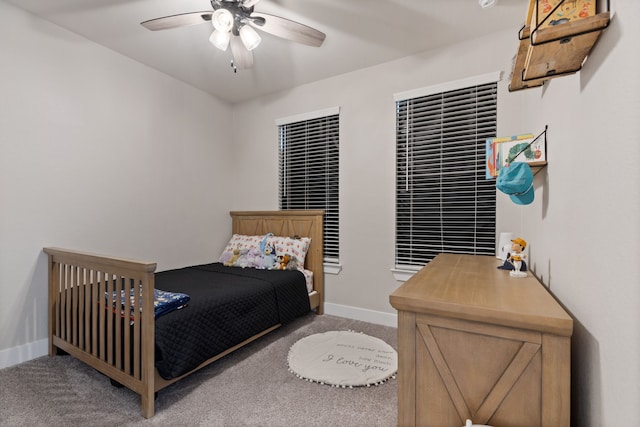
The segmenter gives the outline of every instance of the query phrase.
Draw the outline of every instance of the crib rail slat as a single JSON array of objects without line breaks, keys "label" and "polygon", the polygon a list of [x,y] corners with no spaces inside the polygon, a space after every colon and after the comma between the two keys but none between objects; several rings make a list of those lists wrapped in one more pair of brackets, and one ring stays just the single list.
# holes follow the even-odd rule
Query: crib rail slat
[{"label": "crib rail slat", "polygon": [[[126,355],[131,354],[131,328],[124,328],[124,335],[123,342],[124,346],[123,353]],[[125,356],[124,361],[124,366],[123,368],[126,373],[131,373],[131,358]],[[131,305],[130,298],[125,299],[124,312],[129,314],[131,311]],[[135,281],[131,278],[130,287],[134,287]]]}]

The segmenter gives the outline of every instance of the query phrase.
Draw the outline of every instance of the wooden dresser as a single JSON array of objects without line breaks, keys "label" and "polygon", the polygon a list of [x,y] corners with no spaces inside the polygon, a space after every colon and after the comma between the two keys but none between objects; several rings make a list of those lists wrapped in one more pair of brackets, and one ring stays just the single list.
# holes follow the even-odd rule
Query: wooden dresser
[{"label": "wooden dresser", "polygon": [[461,427],[468,418],[477,424],[489,424],[495,427],[568,427],[570,423],[570,339],[573,327],[573,320],[530,272],[526,278],[511,278],[508,271],[497,269],[501,262],[494,257],[484,256],[441,254],[390,295],[390,304],[398,310],[398,426]]}]

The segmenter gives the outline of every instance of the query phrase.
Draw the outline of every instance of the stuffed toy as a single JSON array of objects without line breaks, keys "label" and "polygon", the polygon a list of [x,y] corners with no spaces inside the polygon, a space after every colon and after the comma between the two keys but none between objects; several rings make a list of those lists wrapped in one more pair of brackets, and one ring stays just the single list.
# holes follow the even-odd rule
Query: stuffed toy
[{"label": "stuffed toy", "polygon": [[289,270],[295,270],[299,269],[300,264],[297,258],[293,256],[292,255],[289,261],[286,266],[286,269]]},{"label": "stuffed toy", "polygon": [[271,244],[266,244],[265,246],[263,258],[263,268],[266,269],[273,269],[275,264],[276,264],[276,260],[275,247]]},{"label": "stuffed toy", "polygon": [[287,265],[289,264],[291,258],[289,254],[285,254],[281,256],[278,256],[277,259],[276,265],[274,268],[279,270],[283,270],[287,269]]},{"label": "stuffed toy", "polygon": [[299,265],[298,260],[293,256],[286,254],[277,257],[276,267],[274,268],[281,270],[294,270],[298,269]]},{"label": "stuffed toy", "polygon": [[223,253],[218,261],[224,265],[225,265],[229,262],[232,256],[232,252],[223,252]]},{"label": "stuffed toy", "polygon": [[239,256],[233,265],[234,266],[243,268],[248,267],[248,254],[249,250],[245,248],[246,249],[240,249],[240,252]]},{"label": "stuffed toy", "polygon": [[233,252],[226,262],[223,262],[223,265],[228,266],[233,266],[237,260],[240,256],[240,249],[234,249]]},{"label": "stuffed toy", "polygon": [[247,267],[259,269],[264,269],[263,258],[264,260],[264,255],[262,251],[258,248],[253,248],[248,251],[247,257]]},{"label": "stuffed toy", "polygon": [[263,238],[260,243],[260,250],[263,254],[265,252],[266,244],[267,246],[267,241],[269,237],[273,236],[273,233],[267,233]]}]

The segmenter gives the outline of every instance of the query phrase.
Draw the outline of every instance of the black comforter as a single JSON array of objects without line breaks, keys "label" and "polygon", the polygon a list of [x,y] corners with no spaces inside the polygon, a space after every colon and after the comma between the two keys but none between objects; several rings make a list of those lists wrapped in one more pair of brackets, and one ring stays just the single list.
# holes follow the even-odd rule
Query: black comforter
[{"label": "black comforter", "polygon": [[191,297],[187,307],[167,314],[157,319],[155,327],[155,347],[156,367],[163,378],[171,379],[187,373],[208,359],[260,332],[279,323],[283,324],[311,311],[304,276],[300,271],[260,270],[250,268],[226,267],[219,263],[215,263],[155,273],[155,288],[167,291],[185,293]]}]

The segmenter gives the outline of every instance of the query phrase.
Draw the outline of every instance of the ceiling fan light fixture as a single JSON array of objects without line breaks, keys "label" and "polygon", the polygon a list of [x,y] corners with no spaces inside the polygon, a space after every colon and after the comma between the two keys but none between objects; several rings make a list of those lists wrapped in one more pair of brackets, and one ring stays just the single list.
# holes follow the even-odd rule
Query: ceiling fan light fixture
[{"label": "ceiling fan light fixture", "polygon": [[225,52],[230,42],[230,36],[231,36],[230,32],[222,32],[218,30],[214,30],[210,36],[209,41],[217,48]]},{"label": "ceiling fan light fixture", "polygon": [[210,0],[212,10],[204,11],[183,13],[161,17],[141,22],[142,26],[152,31],[182,27],[206,23],[212,26],[213,30],[209,37],[210,42],[218,49],[225,51],[230,48],[233,59],[232,64],[233,69],[247,69],[253,66],[254,60],[252,51],[261,43],[261,36],[254,28],[277,37],[309,46],[320,47],[327,36],[324,33],[301,23],[292,20],[267,13],[254,13],[254,6],[261,0]]},{"label": "ceiling fan light fixture", "polygon": [[232,13],[228,10],[223,8],[218,8],[212,15],[211,21],[213,26],[217,31],[222,32],[230,32],[233,26],[234,22],[234,17]]},{"label": "ceiling fan light fixture", "polygon": [[257,32],[253,28],[248,25],[244,25],[240,30],[240,36],[243,43],[247,50],[252,50],[256,48],[261,42],[261,38]]}]

